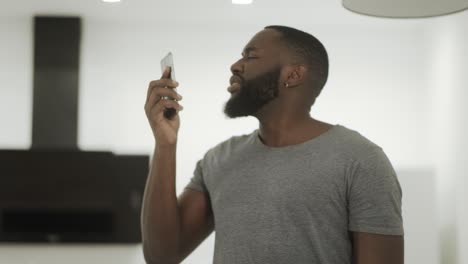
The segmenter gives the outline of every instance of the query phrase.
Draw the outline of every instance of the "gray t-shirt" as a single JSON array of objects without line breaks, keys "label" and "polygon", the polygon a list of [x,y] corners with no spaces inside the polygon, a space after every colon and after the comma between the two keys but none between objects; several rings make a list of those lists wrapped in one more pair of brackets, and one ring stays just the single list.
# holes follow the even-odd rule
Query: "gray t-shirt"
[{"label": "gray t-shirt", "polygon": [[394,169],[381,148],[358,133],[341,125],[335,125],[331,129],[317,137],[300,144],[277,148],[264,145],[258,136],[258,129],[247,135],[232,137],[209,150],[197,164],[194,175],[187,188],[209,193],[215,221],[215,246],[213,264],[256,264],[260,263],[279,264],[350,264],[352,260],[352,246],[349,232],[362,232],[391,235],[403,235],[403,225],[401,209],[402,192]]}]

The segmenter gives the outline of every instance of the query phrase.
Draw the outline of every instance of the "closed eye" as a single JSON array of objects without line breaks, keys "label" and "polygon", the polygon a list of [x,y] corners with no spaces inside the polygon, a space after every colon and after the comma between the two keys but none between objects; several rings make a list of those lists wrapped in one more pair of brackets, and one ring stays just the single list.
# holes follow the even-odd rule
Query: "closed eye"
[{"label": "closed eye", "polygon": [[253,59],[257,59],[258,57],[250,55],[251,56],[244,56],[244,59],[250,60]]},{"label": "closed eye", "polygon": [[263,50],[252,46],[249,46],[244,49],[241,55],[242,55],[242,59],[247,60],[257,59],[260,57],[256,56],[257,52]]}]

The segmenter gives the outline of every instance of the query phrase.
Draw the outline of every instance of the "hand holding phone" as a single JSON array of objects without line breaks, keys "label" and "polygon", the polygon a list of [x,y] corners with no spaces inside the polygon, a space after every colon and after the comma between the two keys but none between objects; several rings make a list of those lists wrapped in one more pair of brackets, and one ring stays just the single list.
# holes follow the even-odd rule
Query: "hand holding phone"
[{"label": "hand holding phone", "polygon": [[[169,52],[161,61],[161,71],[163,74],[166,69],[166,68],[170,68],[170,73],[169,77],[170,79],[175,81],[175,72],[174,67],[173,56],[171,52]],[[165,109],[164,114],[165,118],[171,119],[176,113],[176,109],[172,108]],[[165,96],[161,99],[168,100],[175,100],[175,99]],[[166,88],[169,89],[171,88]]]},{"label": "hand holding phone", "polygon": [[[180,119],[178,113],[184,108],[178,103],[183,97],[177,93],[174,88],[178,87],[178,83],[170,79],[171,71],[167,68],[163,73],[160,79],[150,81],[148,87],[144,109],[153,133],[155,141],[160,146],[164,145],[169,146],[173,146],[177,141],[177,135],[180,125]],[[162,68],[165,69],[167,64],[162,60]],[[173,64],[171,69],[173,70]]]}]

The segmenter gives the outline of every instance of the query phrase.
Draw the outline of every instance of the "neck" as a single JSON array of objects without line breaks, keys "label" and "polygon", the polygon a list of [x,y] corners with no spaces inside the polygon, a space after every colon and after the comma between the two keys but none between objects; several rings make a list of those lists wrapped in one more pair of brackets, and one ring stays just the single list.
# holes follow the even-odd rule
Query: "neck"
[{"label": "neck", "polygon": [[261,141],[267,146],[278,147],[299,144],[309,140],[321,134],[329,129],[332,125],[313,119],[307,112],[302,114],[294,115],[273,115],[258,117],[259,121],[259,133]]}]

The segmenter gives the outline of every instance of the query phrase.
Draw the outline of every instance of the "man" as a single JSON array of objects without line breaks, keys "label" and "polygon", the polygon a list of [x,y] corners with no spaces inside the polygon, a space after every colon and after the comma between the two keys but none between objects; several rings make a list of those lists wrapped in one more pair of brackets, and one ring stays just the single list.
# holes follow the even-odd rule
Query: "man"
[{"label": "man", "polygon": [[[403,229],[401,211],[401,189],[392,166],[381,148],[354,131],[340,125],[333,125],[313,119],[310,115],[310,109],[326,82],[328,74],[328,58],[324,46],[310,34],[288,27],[270,26],[257,33],[246,46],[240,59],[232,65],[229,90],[231,97],[224,108],[228,117],[255,116],[259,121],[259,129],[247,135],[233,137],[209,150],[197,164],[193,178],[178,199],[175,192],[175,176],[177,133],[179,126],[179,115],[167,120],[162,113],[169,108],[183,110],[178,101],[182,98],[175,91],[164,87],[175,88],[179,84],[168,79],[170,72],[166,71],[160,80],[150,82],[145,110],[156,141],[154,155],[146,187],[142,213],[142,231],[144,255],[147,263],[179,263],[191,253],[212,231],[216,230],[214,264],[242,263],[377,264],[403,264]],[[165,95],[176,100],[164,100]]]}]

